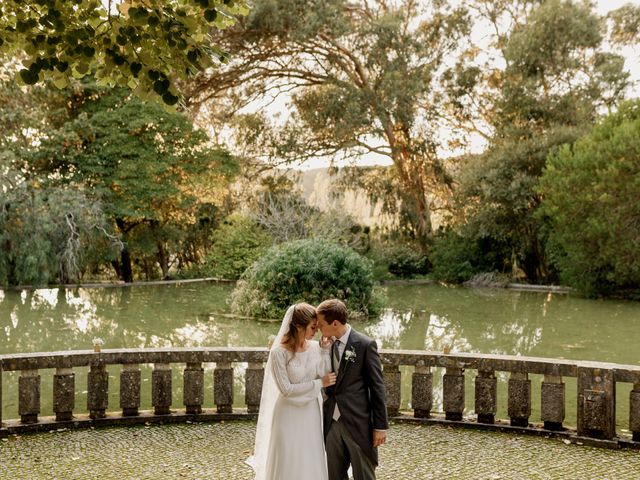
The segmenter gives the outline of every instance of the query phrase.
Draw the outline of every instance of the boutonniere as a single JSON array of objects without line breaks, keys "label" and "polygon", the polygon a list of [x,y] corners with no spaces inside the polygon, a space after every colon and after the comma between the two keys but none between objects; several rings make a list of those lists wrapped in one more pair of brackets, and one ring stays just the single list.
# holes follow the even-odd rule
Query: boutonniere
[{"label": "boutonniere", "polygon": [[352,346],[347,350],[344,353],[344,355],[345,361],[352,362],[352,363],[356,361],[356,353],[355,348]]}]

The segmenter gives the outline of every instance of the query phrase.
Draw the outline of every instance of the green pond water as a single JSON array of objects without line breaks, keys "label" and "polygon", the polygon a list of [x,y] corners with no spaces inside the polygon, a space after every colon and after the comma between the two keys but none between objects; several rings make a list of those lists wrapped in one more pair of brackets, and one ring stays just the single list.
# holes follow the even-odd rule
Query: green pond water
[{"label": "green pond water", "polygon": [[[422,285],[385,287],[388,307],[377,317],[353,325],[377,340],[381,348],[441,350],[448,344],[457,352],[502,354],[601,361],[640,365],[640,302],[588,300],[562,294]],[[188,283],[171,285],[84,289],[43,289],[28,291],[0,291],[0,353],[33,352],[91,349],[93,337],[103,338],[106,348],[134,348],[224,346],[266,346],[269,335],[277,332],[279,323],[229,317],[226,301],[233,287],[214,283]],[[18,374],[6,371],[3,375],[3,418],[16,418]],[[628,396],[631,385],[619,384],[617,388],[617,410],[619,429],[623,434],[628,427]],[[42,415],[52,415],[52,370],[42,370]],[[76,412],[86,410],[86,369],[76,369]],[[576,387],[574,379],[565,379],[567,386],[567,424],[575,424]],[[118,410],[118,383],[120,366],[112,366],[110,370],[110,410]],[[533,412],[530,421],[539,422],[540,377],[532,377]],[[499,418],[506,418],[506,373],[499,373]],[[174,367],[174,408],[182,406],[181,369]],[[150,366],[143,368],[143,408],[150,408]],[[440,369],[434,369],[434,411],[442,408]],[[409,408],[411,368],[403,368],[403,408]],[[237,365],[235,404],[243,406],[243,367]],[[467,374],[467,413],[473,413],[473,379],[475,371]],[[212,374],[207,373],[205,408],[213,408]]]}]

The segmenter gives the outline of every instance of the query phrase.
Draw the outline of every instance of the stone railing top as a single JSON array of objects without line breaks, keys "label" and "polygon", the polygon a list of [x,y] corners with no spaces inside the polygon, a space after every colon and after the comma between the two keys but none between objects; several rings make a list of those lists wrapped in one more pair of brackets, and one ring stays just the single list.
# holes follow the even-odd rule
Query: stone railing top
[{"label": "stone railing top", "polygon": [[[267,361],[268,348],[246,347],[202,347],[194,348],[184,347],[178,348],[135,349],[105,349],[100,352],[89,350],[8,354],[0,355],[0,368],[5,371],[11,371],[56,368],[67,368],[98,365],[169,363],[223,363],[238,362],[258,363]],[[404,365],[415,366],[471,369],[485,371],[499,371],[576,377],[579,368],[600,369],[613,371],[615,380],[621,382],[640,383],[640,366],[599,362],[520,356],[468,353],[448,353],[418,350],[394,350],[382,349],[382,365],[397,366]]]},{"label": "stone railing top", "polygon": [[629,365],[601,362],[585,361],[523,356],[469,353],[448,353],[418,350],[382,350],[382,363],[388,365],[411,365],[435,367],[470,369],[485,371],[498,371],[553,375],[576,377],[578,368],[613,370],[617,381],[636,383],[640,381],[640,365]]},{"label": "stone railing top", "polygon": [[0,355],[0,367],[6,371],[53,368],[67,368],[96,365],[131,364],[162,363],[248,362],[257,363],[266,361],[268,350],[263,348],[237,347],[193,348],[186,347],[182,348],[132,349],[103,349],[100,353],[92,350],[44,352],[25,354],[21,353],[17,354]]}]

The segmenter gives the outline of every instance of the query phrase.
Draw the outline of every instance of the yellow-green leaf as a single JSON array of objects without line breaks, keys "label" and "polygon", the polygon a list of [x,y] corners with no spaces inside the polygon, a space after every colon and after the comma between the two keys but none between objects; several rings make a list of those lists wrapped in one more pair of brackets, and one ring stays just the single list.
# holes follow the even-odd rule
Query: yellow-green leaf
[{"label": "yellow-green leaf", "polygon": [[67,76],[61,75],[57,77],[52,81],[57,88],[62,89],[68,86],[69,85],[69,81]]}]

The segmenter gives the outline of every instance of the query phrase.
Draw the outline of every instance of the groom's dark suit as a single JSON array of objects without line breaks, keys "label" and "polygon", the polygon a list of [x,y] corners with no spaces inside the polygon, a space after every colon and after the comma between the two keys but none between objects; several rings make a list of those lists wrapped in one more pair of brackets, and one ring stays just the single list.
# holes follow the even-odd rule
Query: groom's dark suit
[{"label": "groom's dark suit", "polygon": [[340,416],[339,422],[344,425],[360,448],[374,466],[378,464],[377,448],[372,447],[373,429],[382,430],[388,429],[388,425],[385,395],[380,359],[375,341],[370,338],[351,329],[341,360],[337,378],[335,385],[324,389],[327,396],[323,408],[325,441],[332,425],[336,402],[339,408]]}]

